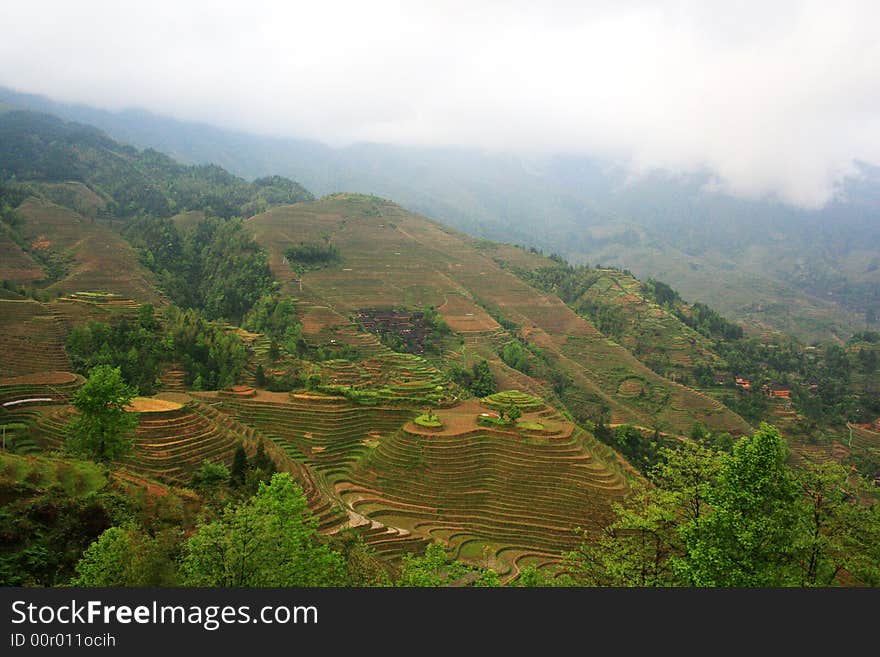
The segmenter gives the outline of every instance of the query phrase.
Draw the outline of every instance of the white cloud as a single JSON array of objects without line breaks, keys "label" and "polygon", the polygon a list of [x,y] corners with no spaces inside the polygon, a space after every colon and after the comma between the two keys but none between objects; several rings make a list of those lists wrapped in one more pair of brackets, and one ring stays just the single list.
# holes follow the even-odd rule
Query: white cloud
[{"label": "white cloud", "polygon": [[468,145],[515,151],[599,153],[627,158],[637,169],[661,168],[679,172],[711,168],[721,189],[744,196],[775,195],[797,205],[815,207],[827,201],[855,158],[880,164],[880,6],[872,2],[563,2],[557,3],[493,2],[224,2],[199,5],[161,0],[146,3],[34,1],[4,4],[0,19],[7,28],[0,44],[0,83],[25,91],[111,108],[139,106],[158,112],[263,133],[311,137],[337,144],[363,140],[405,144]]}]

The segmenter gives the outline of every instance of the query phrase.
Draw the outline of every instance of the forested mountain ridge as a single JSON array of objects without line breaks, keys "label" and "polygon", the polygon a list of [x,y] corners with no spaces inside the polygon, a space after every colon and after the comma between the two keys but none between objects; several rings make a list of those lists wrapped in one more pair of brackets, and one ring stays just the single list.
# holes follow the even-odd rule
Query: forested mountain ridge
[{"label": "forested mountain ridge", "polygon": [[141,151],[115,141],[94,127],[64,121],[53,116],[25,111],[0,112],[0,179],[53,183],[75,181],[84,183],[105,200],[107,213],[121,219],[140,213],[161,217],[168,217],[187,210],[200,210],[219,217],[246,216],[264,210],[271,204],[290,203],[311,199],[312,195],[299,184],[279,176],[268,176],[249,183],[214,165],[185,166],[152,149]]}]

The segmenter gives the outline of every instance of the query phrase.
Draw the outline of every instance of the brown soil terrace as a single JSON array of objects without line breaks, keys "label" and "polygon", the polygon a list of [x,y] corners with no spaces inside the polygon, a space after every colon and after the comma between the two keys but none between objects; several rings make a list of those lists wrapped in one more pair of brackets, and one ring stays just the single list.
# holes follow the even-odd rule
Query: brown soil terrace
[{"label": "brown soil terrace", "polygon": [[449,294],[445,301],[437,310],[452,330],[460,333],[492,331],[500,329],[500,325],[484,310],[465,297],[455,294]]},{"label": "brown soil terrace", "polygon": [[0,378],[0,386],[9,385],[54,385],[67,384],[76,381],[76,375],[70,372],[55,371],[49,372],[42,372],[11,377]]},{"label": "brown soil terrace", "polygon": [[127,411],[131,412],[146,413],[165,412],[177,410],[181,409],[183,404],[162,399],[147,397],[135,397],[129,405],[125,407]]},{"label": "brown soil terrace", "polygon": [[[488,433],[513,437],[524,435],[535,436],[545,433],[518,429],[513,426],[507,427],[492,427],[478,424],[478,418],[482,415],[498,418],[498,413],[473,398],[449,409],[435,409],[434,413],[443,425],[441,428],[430,428],[420,426],[411,421],[404,426],[404,430],[411,434],[429,437],[434,436],[452,437],[472,433]],[[518,422],[532,422],[544,425],[547,433],[555,433],[554,438],[570,437],[575,426],[563,421],[548,419],[551,409],[544,409],[536,412],[524,412]]]}]

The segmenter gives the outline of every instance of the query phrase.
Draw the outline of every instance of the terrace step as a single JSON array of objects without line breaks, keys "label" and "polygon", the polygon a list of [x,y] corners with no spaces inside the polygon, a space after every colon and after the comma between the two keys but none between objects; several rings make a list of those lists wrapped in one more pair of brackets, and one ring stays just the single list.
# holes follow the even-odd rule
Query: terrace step
[{"label": "terrace step", "polygon": [[161,372],[159,377],[162,383],[162,389],[177,392],[186,392],[187,389],[185,383],[186,373],[179,364],[172,364]]},{"label": "terrace step", "polygon": [[51,371],[66,371],[70,369],[70,364],[63,347],[63,333],[55,319],[44,304],[30,300],[0,299],[0,351],[4,356],[0,364],[0,377],[5,377]]},{"label": "terrace step", "polygon": [[561,443],[537,444],[494,432],[477,430],[456,436],[436,435],[428,439],[401,431],[380,442],[368,462],[358,462],[344,481],[336,484],[341,497],[358,513],[369,519],[404,527],[428,539],[454,526],[465,541],[474,538],[552,556],[577,545],[576,526],[598,529],[611,519],[611,503],[622,498],[628,488],[619,473],[584,451],[582,433],[572,433]]}]

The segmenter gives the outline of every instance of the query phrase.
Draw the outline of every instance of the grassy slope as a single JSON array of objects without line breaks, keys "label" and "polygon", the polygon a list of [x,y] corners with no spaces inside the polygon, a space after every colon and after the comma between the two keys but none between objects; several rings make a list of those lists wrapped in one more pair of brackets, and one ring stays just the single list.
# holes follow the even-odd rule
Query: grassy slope
[{"label": "grassy slope", "polygon": [[84,497],[101,489],[107,484],[106,469],[92,462],[76,460],[66,457],[62,459],[43,456],[21,456],[0,451],[0,482],[8,484],[27,484],[35,488],[47,489],[55,485],[61,486],[67,495],[74,497]]},{"label": "grassy slope", "polygon": [[95,218],[105,213],[106,205],[106,199],[101,196],[81,182],[68,181],[66,182],[34,182],[28,183],[28,187],[34,191],[39,196],[49,201],[73,210],[86,217]]},{"label": "grassy slope", "polygon": [[187,211],[173,216],[171,220],[175,225],[179,231],[185,231],[195,226],[206,218],[204,212],[198,211]]}]

